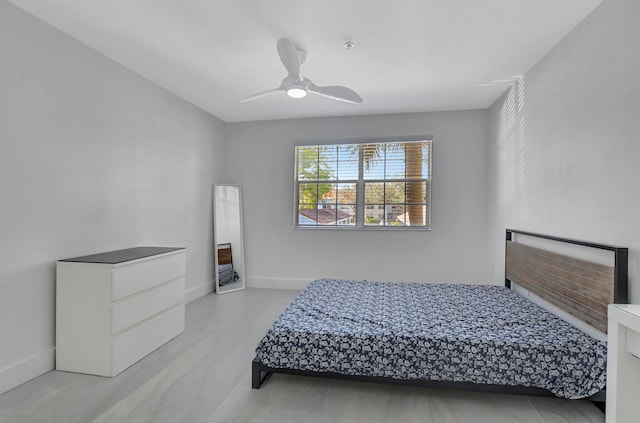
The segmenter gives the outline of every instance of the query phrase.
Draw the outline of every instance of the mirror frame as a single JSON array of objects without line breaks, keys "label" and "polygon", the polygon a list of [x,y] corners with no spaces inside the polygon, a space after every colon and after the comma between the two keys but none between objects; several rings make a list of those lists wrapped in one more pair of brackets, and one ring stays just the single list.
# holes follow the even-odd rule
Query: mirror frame
[{"label": "mirror frame", "polygon": [[[245,260],[244,249],[243,220],[242,193],[241,186],[237,184],[220,183],[213,186],[213,244],[215,294],[224,294],[245,289],[246,285]],[[228,240],[218,240],[219,227],[217,216],[220,208],[217,192],[219,187],[235,187],[238,191],[238,209],[239,235],[240,243],[239,247]],[[225,289],[225,286],[220,286],[219,281],[218,264],[218,246],[221,244],[227,244],[230,243],[232,253],[234,269],[237,269],[240,279],[237,286],[230,289]],[[240,258],[238,266],[236,263],[236,257]]]}]

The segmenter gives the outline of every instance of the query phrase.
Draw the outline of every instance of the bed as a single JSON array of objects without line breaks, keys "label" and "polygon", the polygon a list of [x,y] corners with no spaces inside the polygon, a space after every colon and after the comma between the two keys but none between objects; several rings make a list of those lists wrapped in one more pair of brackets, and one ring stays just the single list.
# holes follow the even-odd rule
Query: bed
[{"label": "bed", "polygon": [[[606,343],[588,335],[510,289],[512,282],[605,333],[607,303],[627,303],[627,249],[512,230],[506,230],[505,286],[487,285],[418,284],[412,283],[356,281],[322,279],[310,283],[285,310],[259,343],[252,365],[252,387],[258,389],[270,373],[285,373],[371,381],[538,395],[551,395],[569,399],[588,398],[594,401],[604,401],[603,389],[606,383]],[[610,252],[614,266],[604,265],[570,257],[523,243],[519,240],[536,240]]]}]

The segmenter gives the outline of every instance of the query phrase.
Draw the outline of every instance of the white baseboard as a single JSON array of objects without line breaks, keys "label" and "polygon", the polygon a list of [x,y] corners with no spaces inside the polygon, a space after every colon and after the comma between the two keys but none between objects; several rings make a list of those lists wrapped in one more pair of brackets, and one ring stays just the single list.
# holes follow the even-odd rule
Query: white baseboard
[{"label": "white baseboard", "polygon": [[210,282],[205,282],[195,286],[185,291],[185,303],[189,303],[213,291],[214,287],[214,281],[208,281]]},{"label": "white baseboard", "polygon": [[0,394],[10,390],[22,384],[55,368],[55,348],[51,348],[42,352],[33,355],[18,362],[12,364],[4,368],[0,369]]},{"label": "white baseboard", "polygon": [[311,280],[304,279],[282,278],[259,277],[255,278],[255,277],[248,280],[246,286],[252,288],[282,289],[295,290],[301,290],[306,287]]},{"label": "white baseboard", "polygon": [[[279,278],[261,277],[259,278],[252,278],[247,280],[246,286],[250,288],[278,289],[301,290],[312,280],[287,278]],[[198,285],[189,289],[185,293],[185,302],[189,303],[197,299],[214,291],[215,281],[210,281]]]}]

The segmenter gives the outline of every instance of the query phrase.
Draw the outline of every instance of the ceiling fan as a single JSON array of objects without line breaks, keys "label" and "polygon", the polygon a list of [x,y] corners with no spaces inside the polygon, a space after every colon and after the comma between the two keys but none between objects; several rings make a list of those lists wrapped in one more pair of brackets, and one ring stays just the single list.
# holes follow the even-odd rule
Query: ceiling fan
[{"label": "ceiling fan", "polygon": [[273,89],[261,92],[248,97],[241,100],[241,102],[251,101],[280,91],[285,91],[291,98],[300,98],[304,97],[309,93],[344,102],[357,104],[363,102],[362,98],[354,91],[344,86],[317,86],[312,81],[307,78],[302,76],[301,68],[305,61],[307,56],[306,52],[297,49],[292,41],[286,38],[280,38],[277,43],[277,50],[280,58],[288,73],[278,88]]}]

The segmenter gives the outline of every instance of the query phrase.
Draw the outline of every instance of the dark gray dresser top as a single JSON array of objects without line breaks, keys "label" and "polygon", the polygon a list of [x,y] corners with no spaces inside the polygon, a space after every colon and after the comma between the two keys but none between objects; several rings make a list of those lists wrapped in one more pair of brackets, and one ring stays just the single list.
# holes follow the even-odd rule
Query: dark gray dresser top
[{"label": "dark gray dresser top", "polygon": [[136,247],[126,249],[90,255],[60,260],[58,261],[67,262],[97,263],[106,264],[116,264],[152,256],[185,249],[180,247]]}]

